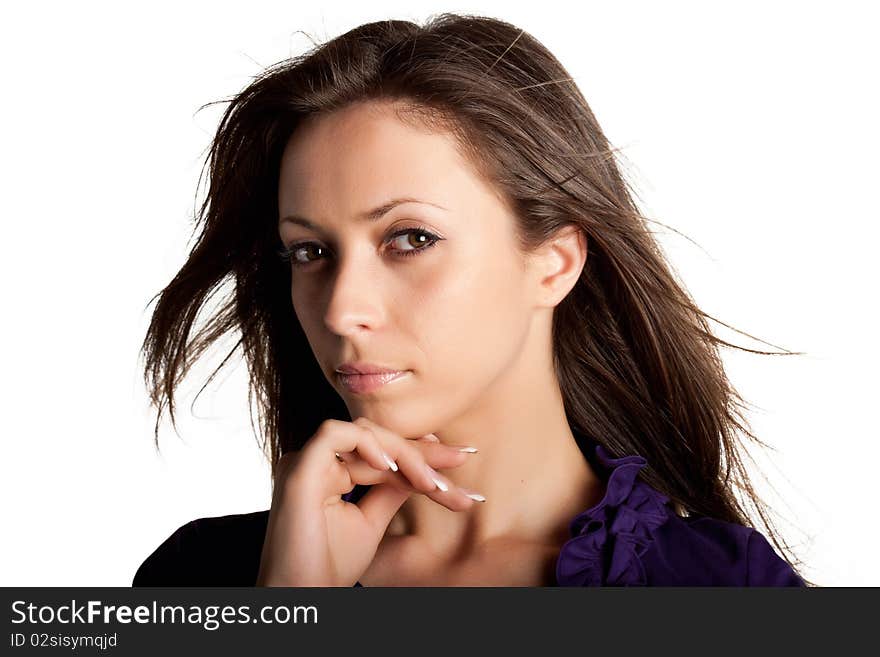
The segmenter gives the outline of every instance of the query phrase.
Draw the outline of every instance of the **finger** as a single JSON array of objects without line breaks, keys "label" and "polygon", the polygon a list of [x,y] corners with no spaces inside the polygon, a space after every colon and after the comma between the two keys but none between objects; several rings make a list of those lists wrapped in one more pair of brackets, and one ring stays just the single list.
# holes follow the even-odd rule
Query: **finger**
[{"label": "finger", "polygon": [[[370,485],[389,480],[383,474],[389,471],[383,462],[382,469],[375,468],[372,464],[361,457],[356,450],[351,452],[334,452],[334,456],[338,462],[348,465],[348,474],[337,470],[335,479],[339,479],[334,488],[352,483]],[[427,441],[412,441],[420,452],[425,463],[435,469],[440,468],[451,468],[463,464],[468,458],[468,454],[475,452],[475,448],[447,445],[429,440]]]},{"label": "finger", "polygon": [[[320,495],[322,499],[337,498],[351,489],[354,484],[347,466],[347,461],[353,453],[378,470],[388,470],[393,461],[390,457],[386,458],[383,450],[373,434],[369,430],[348,422],[339,421],[334,419],[323,422],[313,437],[302,450],[301,461],[308,471],[314,472],[317,476],[302,480],[305,492],[298,495],[311,494]],[[306,486],[307,481],[313,482]],[[309,461],[308,465],[303,461]]]},{"label": "finger", "polygon": [[[364,417],[359,417],[354,421],[357,425],[371,432],[382,445],[384,450],[397,464],[402,472],[415,488],[422,492],[428,492],[446,485],[434,470],[426,462],[420,451],[416,446],[417,441],[406,439]],[[427,446],[423,442],[421,446]]]},{"label": "finger", "polygon": [[[433,433],[422,437],[428,440],[407,440],[364,417],[360,417],[355,422],[370,429],[385,446],[385,450],[400,464],[401,471],[419,492],[426,493],[437,490],[444,493],[449,491],[450,483],[435,470],[439,468],[456,467],[468,459],[468,454],[477,453],[477,448],[457,445],[447,445],[429,438],[438,438]],[[453,507],[470,506],[454,493],[440,499],[451,502]],[[395,452],[395,446],[400,450]]]},{"label": "finger", "polygon": [[462,446],[451,446],[440,443],[417,441],[413,441],[412,446],[416,448],[421,454],[424,461],[434,468],[444,468],[455,467],[464,463],[472,457],[473,452],[462,451]]},{"label": "finger", "polygon": [[[362,459],[353,454],[349,454],[345,467],[351,483],[370,486],[386,484],[406,492],[423,494],[450,510],[459,511],[470,508],[474,502],[484,502],[485,498],[480,494],[458,487],[443,475],[437,472],[437,477],[443,483],[447,490],[436,488],[430,491],[419,490],[402,472],[382,471],[376,469]],[[440,450],[439,455],[449,457],[450,453]],[[464,454],[455,452],[457,458],[463,458]]]},{"label": "finger", "polygon": [[346,459],[345,454],[357,451],[358,455],[377,469],[383,470],[396,468],[397,464],[393,462],[393,457],[387,456],[374,434],[366,428],[347,422],[332,420],[326,420],[321,426],[316,434],[314,439],[307,448],[310,458],[324,460],[327,454],[337,462]]},{"label": "finger", "polygon": [[[468,460],[468,454],[478,453],[476,448],[461,446],[452,446],[432,441],[425,441],[419,439],[415,442],[421,452],[426,463],[436,469],[451,468],[462,464]],[[354,452],[336,453],[335,457],[341,462],[351,463],[359,461],[360,457]]]},{"label": "finger", "polygon": [[[403,492],[424,494],[439,504],[454,511],[464,510],[471,507],[475,501],[484,502],[485,498],[478,494],[458,487],[445,477],[435,470],[434,474],[446,490],[441,489],[435,485],[433,489],[426,491],[413,484],[405,474],[405,468],[398,472],[387,470],[379,470],[353,452],[341,454],[345,464],[340,470],[345,470],[344,478],[346,486],[361,485],[371,486],[387,484]],[[469,452],[462,452],[455,447],[429,441],[418,446],[425,467],[430,465],[434,468],[455,467],[467,460]]]},{"label": "finger", "polygon": [[447,479],[443,478],[448,487],[447,491],[437,489],[427,492],[416,489],[409,480],[401,474],[387,471],[378,471],[361,460],[360,462],[347,465],[352,482],[356,484],[371,486],[371,490],[377,487],[391,487],[408,496],[414,493],[425,495],[442,506],[454,511],[468,510],[476,501],[486,501],[482,496],[470,497],[469,492],[454,485]]},{"label": "finger", "polygon": [[[387,483],[395,480],[395,475],[408,485],[409,483],[407,479],[390,470],[380,470],[375,468],[370,464],[359,457],[352,455],[348,455],[344,466],[347,470],[350,479],[352,484],[369,486],[374,484]],[[414,490],[416,488],[409,486]]]},{"label": "finger", "polygon": [[446,491],[439,489],[425,492],[414,489],[408,480],[397,473],[385,473],[385,477],[389,485],[401,488],[408,491],[425,495],[442,506],[454,511],[462,511],[470,508],[478,501],[482,502],[486,499],[477,493],[473,498],[474,493],[458,487],[441,475],[441,479],[447,487]]},{"label": "finger", "polygon": [[[354,453],[343,454],[345,466],[348,471],[351,481],[356,484],[369,485],[377,483],[394,481],[400,479],[407,482],[414,489],[424,493],[409,482],[408,478],[401,474],[388,470],[381,470],[377,469]],[[462,464],[467,458],[466,454],[442,450],[432,454],[428,454],[424,462],[434,468],[451,468]]]},{"label": "finger", "polygon": [[[431,441],[409,440],[363,417],[358,417],[355,423],[366,428],[376,436],[383,448],[400,465],[400,472],[384,472],[384,479],[393,485],[409,488],[414,487],[416,492],[426,494],[439,503],[453,510],[463,510],[472,506],[474,501],[483,501],[479,494],[476,499],[468,496],[472,492],[460,490],[446,478],[436,471],[435,467],[454,467],[462,464],[475,449],[470,447],[453,446]],[[369,477],[375,477],[375,473],[364,473]]]}]

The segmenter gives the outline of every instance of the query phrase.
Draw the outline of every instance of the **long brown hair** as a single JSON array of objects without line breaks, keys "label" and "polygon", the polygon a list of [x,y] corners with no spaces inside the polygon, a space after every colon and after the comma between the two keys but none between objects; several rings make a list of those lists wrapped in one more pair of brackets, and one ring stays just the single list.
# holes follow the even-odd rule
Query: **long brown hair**
[{"label": "long brown hair", "polygon": [[[759,354],[798,354],[747,349],[713,336],[706,319],[723,324],[697,307],[658,247],[618,166],[617,158],[578,87],[555,57],[529,33],[497,19],[443,13],[423,25],[391,19],[362,25],[297,57],[273,64],[228,103],[208,153],[209,191],[197,215],[198,238],[180,271],[160,293],[143,346],[145,378],[156,414],[156,444],[163,409],[167,406],[174,426],[174,390],[209,345],[234,328],[241,339],[204,384],[208,384],[240,346],[250,373],[249,403],[256,397],[264,451],[273,466],[284,452],[300,448],[325,418],[351,420],[344,402],[323,376],[291,305],[289,267],[279,257],[277,189],[282,149],[302,118],[364,101],[393,101],[401,118],[451,132],[478,172],[492,183],[514,210],[522,252],[535,249],[562,227],[576,225],[587,235],[588,257],[579,281],[553,313],[554,362],[572,430],[600,443],[613,455],[638,453],[649,461],[639,476],[670,498],[679,515],[702,515],[753,527],[736,493],[744,495],[791,566],[797,565],[782,544],[741,460],[739,434],[767,447],[751,432],[744,414],[746,404],[728,380],[718,353],[721,345]],[[209,321],[192,335],[198,312],[228,278],[235,287]]]}]

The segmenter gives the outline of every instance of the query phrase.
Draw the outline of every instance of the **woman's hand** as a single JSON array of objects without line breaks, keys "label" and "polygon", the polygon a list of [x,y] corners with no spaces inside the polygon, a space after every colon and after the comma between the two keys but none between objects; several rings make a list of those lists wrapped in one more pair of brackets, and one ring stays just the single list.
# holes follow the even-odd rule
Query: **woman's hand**
[{"label": "woman's hand", "polygon": [[[456,467],[469,457],[462,447],[444,445],[431,435],[416,440],[404,438],[361,416],[353,422],[326,420],[299,451],[284,454],[275,468],[273,497],[256,586],[353,586],[370,565],[388,526],[401,505],[413,492],[424,494],[452,511],[469,509],[480,496],[455,486],[432,468]],[[352,490],[355,484],[373,485],[356,505],[342,500],[340,496]],[[393,469],[385,454],[395,463]]]}]

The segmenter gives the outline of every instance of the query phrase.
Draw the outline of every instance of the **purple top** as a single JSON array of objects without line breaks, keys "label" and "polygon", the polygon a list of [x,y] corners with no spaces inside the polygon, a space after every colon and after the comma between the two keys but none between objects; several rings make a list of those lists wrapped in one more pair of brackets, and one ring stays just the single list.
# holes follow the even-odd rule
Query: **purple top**
[{"label": "purple top", "polygon": [[[774,550],[762,534],[751,528],[702,516],[678,517],[666,496],[637,478],[639,472],[648,462],[637,454],[612,459],[600,444],[587,440],[586,457],[606,486],[601,502],[575,516],[570,523],[571,538],[560,549],[555,572],[558,586],[805,586],[804,582]],[[269,510],[248,513],[195,519],[178,528],[145,559],[133,578],[132,586],[252,586],[256,582],[267,525]],[[355,503],[370,487],[358,485],[342,498]]]}]

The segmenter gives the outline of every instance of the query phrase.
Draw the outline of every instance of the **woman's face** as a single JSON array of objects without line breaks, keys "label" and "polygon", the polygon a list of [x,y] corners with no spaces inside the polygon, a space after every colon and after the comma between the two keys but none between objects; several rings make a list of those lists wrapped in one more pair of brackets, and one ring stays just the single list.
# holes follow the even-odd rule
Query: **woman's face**
[{"label": "woman's face", "polygon": [[[464,413],[481,411],[498,402],[506,374],[515,367],[528,334],[533,310],[526,287],[527,263],[515,249],[513,215],[460,155],[451,136],[426,132],[401,122],[385,104],[363,104],[311,118],[296,130],[283,153],[279,183],[279,232],[282,243],[291,250],[292,306],[326,378],[342,397],[353,419],[362,415],[409,438],[439,430]],[[407,372],[402,376],[368,393],[348,389],[335,371],[339,365],[356,360]],[[369,219],[365,215],[378,207],[386,210]],[[310,228],[298,223],[299,218],[314,225]]]}]

